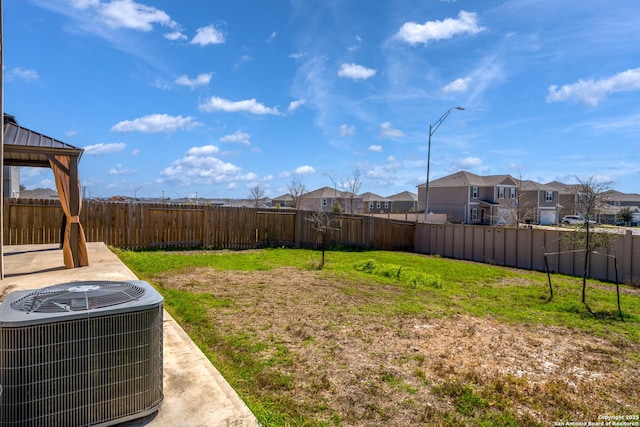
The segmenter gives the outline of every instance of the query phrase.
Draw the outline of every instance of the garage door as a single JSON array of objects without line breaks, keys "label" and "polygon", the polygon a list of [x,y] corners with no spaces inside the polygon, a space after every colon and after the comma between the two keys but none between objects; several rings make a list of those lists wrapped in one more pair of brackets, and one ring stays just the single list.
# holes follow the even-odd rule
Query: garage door
[{"label": "garage door", "polygon": [[555,224],[556,222],[556,215],[555,210],[546,210],[540,212],[540,224],[543,225]]}]

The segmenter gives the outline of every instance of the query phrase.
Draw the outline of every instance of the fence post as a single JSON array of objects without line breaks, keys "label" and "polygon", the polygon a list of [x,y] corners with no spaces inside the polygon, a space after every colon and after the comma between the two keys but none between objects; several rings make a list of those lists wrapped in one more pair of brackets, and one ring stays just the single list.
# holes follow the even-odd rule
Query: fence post
[{"label": "fence post", "polygon": [[[632,275],[634,272],[632,268],[634,258],[638,258],[639,254],[633,254],[633,236],[631,230],[626,230],[624,237],[623,244],[624,249],[623,252],[623,260],[622,264],[623,266],[622,279],[624,283],[630,283],[632,279]],[[635,272],[636,274],[639,272]]]}]

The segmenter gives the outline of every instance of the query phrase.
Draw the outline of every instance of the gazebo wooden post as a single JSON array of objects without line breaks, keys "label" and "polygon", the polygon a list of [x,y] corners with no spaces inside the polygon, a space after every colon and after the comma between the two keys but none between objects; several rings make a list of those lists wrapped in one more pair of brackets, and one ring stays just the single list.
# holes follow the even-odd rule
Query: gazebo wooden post
[{"label": "gazebo wooden post", "polygon": [[[69,201],[70,213],[71,218],[78,218],[80,213],[80,193],[78,175],[78,162],[79,160],[77,156],[70,157],[69,171],[70,187]],[[70,245],[73,259],[74,267],[81,267],[79,248],[79,220],[77,221],[71,220],[70,239]]]}]

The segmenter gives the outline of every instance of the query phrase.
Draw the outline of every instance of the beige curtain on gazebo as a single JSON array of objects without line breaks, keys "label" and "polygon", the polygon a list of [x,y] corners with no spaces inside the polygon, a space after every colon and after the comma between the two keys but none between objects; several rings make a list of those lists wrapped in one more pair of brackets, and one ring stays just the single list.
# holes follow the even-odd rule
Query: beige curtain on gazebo
[{"label": "beige curtain on gazebo", "polygon": [[[64,264],[66,268],[80,267],[89,265],[85,235],[79,219],[82,202],[81,201],[80,187],[77,170],[77,157],[73,157],[61,155],[55,155],[50,160],[51,167],[54,173],[57,191],[60,199],[62,208],[66,217],[66,225],[64,233],[63,248],[63,252]],[[77,194],[71,194],[71,185],[72,179],[78,181],[77,190]]]}]

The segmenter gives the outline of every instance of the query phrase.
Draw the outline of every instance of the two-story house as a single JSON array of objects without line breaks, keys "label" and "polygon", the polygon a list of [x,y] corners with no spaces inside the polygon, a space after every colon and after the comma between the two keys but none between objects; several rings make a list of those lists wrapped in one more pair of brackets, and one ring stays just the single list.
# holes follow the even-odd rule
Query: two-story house
[{"label": "two-story house", "polygon": [[[617,213],[623,208],[628,207],[634,214],[634,222],[640,221],[640,194],[634,193],[624,193],[614,190],[609,190],[602,193],[603,202],[607,205],[599,213],[596,222],[603,223],[615,224]],[[559,207],[558,218],[561,218],[566,215],[580,215],[578,207],[578,200],[580,196],[578,192],[578,185],[566,184],[556,181],[544,184],[558,191],[558,203]]]},{"label": "two-story house", "polygon": [[517,222],[522,223],[524,222],[545,225],[558,224],[560,221],[560,198],[559,191],[551,186],[528,180],[520,180],[518,185],[516,199],[517,207],[516,211],[517,217]]},{"label": "two-story house", "polygon": [[[429,213],[446,213],[449,221],[453,222],[489,224],[503,224],[530,223],[547,225],[558,223],[560,215],[560,193],[555,187],[528,180],[518,180],[509,175],[499,175],[481,176],[465,171],[461,171],[430,182],[429,191]],[[425,184],[419,187],[419,202],[424,210]]]},{"label": "two-story house", "polygon": [[602,213],[602,217],[600,218],[600,222],[613,224],[617,222],[617,217],[620,210],[627,208],[631,211],[633,218],[631,223],[640,223],[640,194],[634,193],[624,193],[614,190],[610,190],[603,193],[603,195],[608,206]]},{"label": "two-story house", "polygon": [[418,212],[418,195],[415,193],[406,191],[399,193],[387,197],[392,200],[391,213],[405,213]]},{"label": "two-story house", "polygon": [[380,196],[374,193],[368,192],[361,195],[363,206],[363,213],[374,213],[379,214],[384,213],[388,213],[392,212],[393,203],[392,199]]},{"label": "two-story house", "polygon": [[330,212],[337,209],[345,213],[363,213],[363,205],[362,196],[357,195],[331,187],[326,186],[321,188],[314,190],[304,194],[300,203],[300,209],[326,212]]},{"label": "two-story house", "polygon": [[[497,224],[512,223],[515,216],[514,211],[517,207],[516,191],[518,184],[516,180],[509,175],[480,176],[467,171],[461,171],[429,182],[429,213],[447,214],[448,221],[455,222],[477,224]],[[424,210],[426,195],[426,184],[420,184],[418,188],[419,207]]]},{"label": "two-story house", "polygon": [[561,218],[566,215],[574,215],[579,214],[576,210],[576,186],[574,185],[567,184],[557,181],[552,181],[544,185],[558,191],[558,198],[559,210],[558,217]]}]

